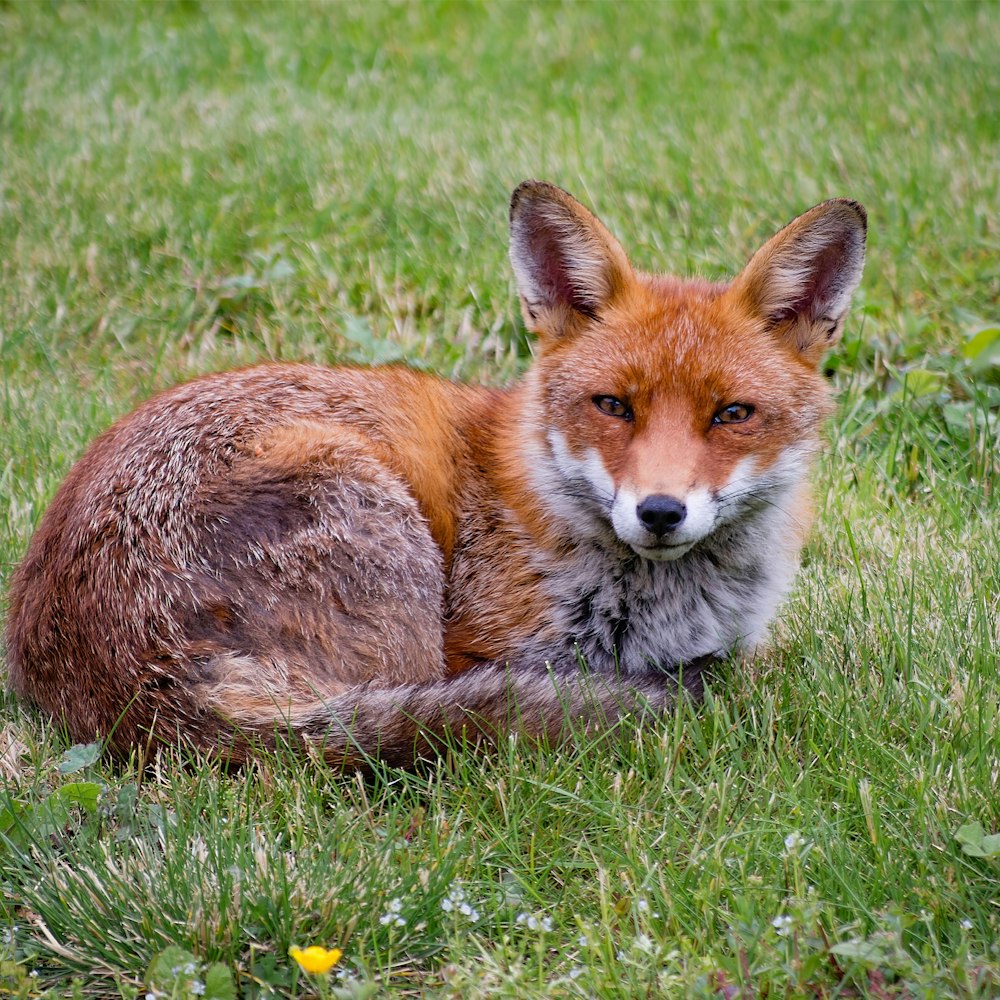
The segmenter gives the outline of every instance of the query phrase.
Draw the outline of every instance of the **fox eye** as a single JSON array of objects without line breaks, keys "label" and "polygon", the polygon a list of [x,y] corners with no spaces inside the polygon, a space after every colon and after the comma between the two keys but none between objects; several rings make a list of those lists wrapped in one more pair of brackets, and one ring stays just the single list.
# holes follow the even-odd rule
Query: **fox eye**
[{"label": "fox eye", "polygon": [[615,397],[607,395],[597,395],[591,398],[595,406],[605,414],[630,421],[633,417],[632,409],[628,404]]},{"label": "fox eye", "polygon": [[727,406],[719,410],[713,418],[713,424],[728,424],[741,423],[746,421],[752,416],[755,411],[754,406],[747,404],[735,403]]}]

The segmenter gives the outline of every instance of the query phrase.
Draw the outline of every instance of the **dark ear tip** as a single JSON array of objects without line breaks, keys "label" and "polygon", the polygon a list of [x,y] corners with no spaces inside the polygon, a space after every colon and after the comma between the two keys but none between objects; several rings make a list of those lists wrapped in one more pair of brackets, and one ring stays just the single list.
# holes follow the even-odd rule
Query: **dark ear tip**
[{"label": "dark ear tip", "polygon": [[867,235],[868,221],[867,211],[861,203],[855,200],[839,198],[837,199],[832,199],[824,204],[832,208],[836,207],[846,212],[850,212],[855,216],[856,220],[860,222],[863,232]]},{"label": "dark ear tip", "polygon": [[863,228],[867,234],[868,222],[868,217],[866,209],[860,202],[853,200],[845,200],[844,204],[855,212],[861,222]]},{"label": "dark ear tip", "polygon": [[524,196],[528,195],[531,190],[538,182],[530,179],[521,182],[514,190],[511,195],[509,208],[511,221],[520,202]]},{"label": "dark ear tip", "polygon": [[538,180],[529,178],[524,180],[517,185],[512,194],[511,201],[513,203],[520,199],[524,195],[528,193],[533,189],[546,183]]},{"label": "dark ear tip", "polygon": [[510,202],[510,216],[512,220],[522,201],[526,199],[539,198],[551,201],[563,199],[570,196],[560,188],[547,182],[534,179],[528,179],[521,182],[513,191]]}]

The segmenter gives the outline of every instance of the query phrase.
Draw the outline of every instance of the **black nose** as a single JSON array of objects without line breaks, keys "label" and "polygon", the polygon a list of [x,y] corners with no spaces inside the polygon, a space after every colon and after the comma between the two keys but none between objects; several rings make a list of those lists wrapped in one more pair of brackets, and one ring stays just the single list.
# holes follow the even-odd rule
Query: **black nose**
[{"label": "black nose", "polygon": [[637,505],[637,514],[640,521],[647,530],[658,536],[662,536],[678,528],[686,518],[686,505],[672,496],[655,494],[646,498]]}]

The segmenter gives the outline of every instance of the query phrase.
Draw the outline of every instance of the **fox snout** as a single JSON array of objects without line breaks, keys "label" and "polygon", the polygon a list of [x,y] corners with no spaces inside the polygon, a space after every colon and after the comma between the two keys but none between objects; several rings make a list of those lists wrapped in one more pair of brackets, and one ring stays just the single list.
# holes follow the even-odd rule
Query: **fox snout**
[{"label": "fox snout", "polygon": [[639,496],[633,488],[623,484],[617,491],[611,510],[612,525],[619,539],[643,557],[658,561],[678,559],[713,531],[718,521],[718,499],[707,489],[702,487],[691,489],[681,497],[664,493],[655,493]]},{"label": "fox snout", "polygon": [[687,505],[674,497],[662,494],[654,494],[647,497],[638,504],[636,510],[639,521],[650,532],[660,538],[667,536],[682,525],[687,515]]},{"label": "fox snout", "polygon": [[[667,494],[654,493],[638,501],[635,506],[635,522],[626,516],[620,520],[621,527],[625,529],[625,535],[619,528],[619,523],[613,523],[620,538],[632,547],[638,554],[656,561],[668,561],[681,557],[714,526],[714,515],[707,522],[703,517],[701,525],[694,525],[694,534],[688,521],[688,505],[682,500]],[[636,521],[640,531],[634,530]],[[640,532],[645,532],[647,537],[643,538]]]}]

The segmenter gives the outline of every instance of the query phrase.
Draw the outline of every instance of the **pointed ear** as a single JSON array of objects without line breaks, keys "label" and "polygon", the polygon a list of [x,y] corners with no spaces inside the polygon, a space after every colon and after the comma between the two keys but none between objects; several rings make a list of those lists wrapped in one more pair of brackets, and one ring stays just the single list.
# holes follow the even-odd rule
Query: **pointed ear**
[{"label": "pointed ear", "polygon": [[857,202],[839,199],[820,204],[794,220],[757,251],[730,287],[728,295],[735,296],[741,307],[763,320],[776,336],[794,348],[810,363],[818,365],[824,353],[839,338],[852,295],[860,280],[864,263],[867,220],[865,209]]},{"label": "pointed ear", "polygon": [[510,256],[520,297],[525,322],[529,329],[539,334],[560,337],[570,333],[588,318],[593,319],[621,293],[631,279],[631,267],[621,246],[596,217],[562,189],[539,181],[525,181],[513,193],[510,210]]}]

